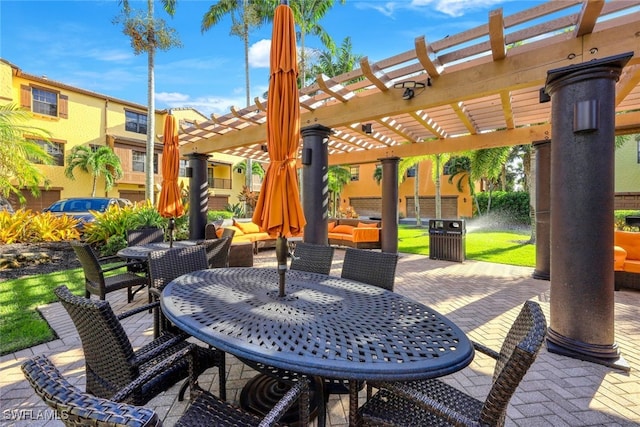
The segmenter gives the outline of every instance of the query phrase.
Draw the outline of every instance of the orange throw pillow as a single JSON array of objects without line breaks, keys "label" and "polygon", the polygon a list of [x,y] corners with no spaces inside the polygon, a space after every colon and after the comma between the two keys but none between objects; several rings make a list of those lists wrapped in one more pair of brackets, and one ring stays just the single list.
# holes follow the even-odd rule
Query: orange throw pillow
[{"label": "orange throw pillow", "polygon": [[378,228],[376,223],[365,223],[359,222],[357,226],[359,228]]},{"label": "orange throw pillow", "polygon": [[235,230],[235,232],[234,237],[241,236],[245,234],[239,227],[235,226],[228,226],[224,228],[226,228]]},{"label": "orange throw pillow", "polygon": [[328,222],[328,232],[332,232],[336,226],[336,222],[334,221],[330,222]]},{"label": "orange throw pillow", "polygon": [[332,231],[333,233],[352,234],[353,234],[353,229],[356,228],[350,225],[337,225]]}]

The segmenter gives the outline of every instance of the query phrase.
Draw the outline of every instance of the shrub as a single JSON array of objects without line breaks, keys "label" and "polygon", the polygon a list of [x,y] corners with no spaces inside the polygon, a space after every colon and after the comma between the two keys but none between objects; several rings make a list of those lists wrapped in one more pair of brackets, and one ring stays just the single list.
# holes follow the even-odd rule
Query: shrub
[{"label": "shrub", "polygon": [[14,213],[10,213],[6,211],[0,211],[0,243],[5,244],[32,242],[57,241],[72,240],[80,238],[80,234],[76,227],[79,221],[66,215],[60,216],[56,216],[48,212],[40,213],[34,213],[30,210],[19,209]]},{"label": "shrub", "polygon": [[207,222],[212,222],[221,220],[226,219],[232,219],[233,217],[233,212],[232,212],[225,210],[223,211],[208,211],[207,214]]},{"label": "shrub", "polygon": [[[491,204],[490,213],[506,222],[519,225],[526,225],[530,224],[529,193],[523,192],[512,192],[494,191],[491,195]],[[480,209],[483,214],[487,213],[489,193],[488,192],[478,193],[475,196],[480,206]],[[474,211],[474,218],[479,215]]]},{"label": "shrub", "polygon": [[626,224],[625,220],[626,216],[640,216],[640,210],[614,210],[615,225],[615,229],[619,230],[628,231],[637,231],[636,228],[638,227],[631,227]]}]

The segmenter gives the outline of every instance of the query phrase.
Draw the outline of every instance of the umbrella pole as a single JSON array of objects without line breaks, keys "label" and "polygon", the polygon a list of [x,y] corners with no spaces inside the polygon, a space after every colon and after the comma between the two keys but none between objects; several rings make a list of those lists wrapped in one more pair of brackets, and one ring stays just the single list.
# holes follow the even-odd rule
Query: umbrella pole
[{"label": "umbrella pole", "polygon": [[285,297],[285,275],[287,268],[287,258],[288,250],[287,241],[286,237],[279,236],[276,241],[276,254],[278,266],[279,282],[279,297]]},{"label": "umbrella pole", "polygon": [[170,243],[170,248],[172,248],[174,235],[173,237],[173,235],[175,227],[175,217],[174,219],[173,217],[169,219],[169,226],[168,224]]}]

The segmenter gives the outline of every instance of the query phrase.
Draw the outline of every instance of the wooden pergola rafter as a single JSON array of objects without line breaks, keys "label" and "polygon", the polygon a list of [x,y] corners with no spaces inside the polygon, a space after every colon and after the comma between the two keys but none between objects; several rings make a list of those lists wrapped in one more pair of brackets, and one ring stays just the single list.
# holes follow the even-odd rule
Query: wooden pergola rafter
[{"label": "wooden pergola rafter", "polygon": [[[618,133],[640,132],[640,1],[554,0],[506,17],[500,9],[489,13],[486,24],[430,43],[423,37],[417,37],[412,49],[375,62],[366,57],[360,61],[360,68],[335,77],[318,76],[316,82],[300,90],[301,128],[319,123],[334,130],[328,144],[331,164],[358,164],[389,156],[403,157],[527,143],[551,137],[550,121],[551,103],[540,103],[539,96],[549,70],[629,52],[634,53],[616,86],[616,128]],[[219,152],[238,155],[268,162],[268,156],[261,148],[266,142],[266,102],[256,98],[254,105],[241,109],[231,109],[230,113],[180,130],[181,152],[185,154],[192,152],[206,153]],[[403,99],[399,83],[413,81],[421,84],[412,99]],[[360,126],[371,122],[374,132],[365,133]]]}]

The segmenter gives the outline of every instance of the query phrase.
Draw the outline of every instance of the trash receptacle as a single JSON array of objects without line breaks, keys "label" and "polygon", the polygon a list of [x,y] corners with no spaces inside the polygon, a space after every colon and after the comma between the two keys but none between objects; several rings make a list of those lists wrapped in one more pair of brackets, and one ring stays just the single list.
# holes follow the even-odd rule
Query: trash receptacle
[{"label": "trash receptacle", "polygon": [[435,220],[429,220],[429,255],[430,259],[463,262],[465,259],[465,248],[466,230],[464,220],[456,220],[439,219]]}]

